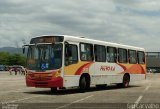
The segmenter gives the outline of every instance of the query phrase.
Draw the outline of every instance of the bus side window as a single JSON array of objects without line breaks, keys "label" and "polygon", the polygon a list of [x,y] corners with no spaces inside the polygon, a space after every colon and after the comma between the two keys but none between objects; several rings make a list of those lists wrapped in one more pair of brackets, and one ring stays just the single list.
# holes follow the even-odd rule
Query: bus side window
[{"label": "bus side window", "polygon": [[145,64],[145,53],[141,51],[139,51],[137,52],[138,62],[140,64]]},{"label": "bus side window", "polygon": [[128,61],[127,50],[122,48],[118,48],[118,62],[123,63],[127,63]]},{"label": "bus side window", "polygon": [[132,64],[136,64],[137,62],[137,57],[136,53],[137,55],[136,50],[130,50],[128,51],[129,63]]},{"label": "bus side window", "polygon": [[106,62],[106,50],[105,46],[97,45],[94,46],[95,60],[97,62]]},{"label": "bus side window", "polygon": [[93,45],[92,44],[84,43],[80,43],[80,59],[83,61],[93,61]]},{"label": "bus side window", "polygon": [[78,62],[78,50],[77,45],[69,44],[68,43],[65,47],[65,65],[67,65],[74,64]]},{"label": "bus side window", "polygon": [[117,49],[114,47],[107,47],[107,48],[106,52],[107,50],[106,56],[107,54],[106,58],[107,56],[107,61],[112,63],[116,63],[117,61]]}]

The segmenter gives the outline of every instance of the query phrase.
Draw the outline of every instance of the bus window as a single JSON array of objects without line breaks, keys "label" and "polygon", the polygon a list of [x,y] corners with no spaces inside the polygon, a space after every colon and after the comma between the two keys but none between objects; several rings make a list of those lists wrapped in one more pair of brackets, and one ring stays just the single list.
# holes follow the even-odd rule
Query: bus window
[{"label": "bus window", "polygon": [[141,64],[145,64],[145,53],[141,51],[138,51],[137,53],[138,59],[138,63]]},{"label": "bus window", "polygon": [[67,65],[74,64],[78,62],[78,50],[77,45],[67,44],[65,48],[65,65]]},{"label": "bus window", "polygon": [[107,47],[107,55],[106,53],[107,57],[107,61],[110,62],[117,62],[117,49],[114,47]]},{"label": "bus window", "polygon": [[83,61],[93,61],[93,45],[91,44],[84,43],[80,43],[80,59]]},{"label": "bus window", "polygon": [[128,53],[129,59],[129,63],[132,64],[136,64],[137,62],[137,58],[136,51],[134,50],[129,50]]},{"label": "bus window", "polygon": [[106,62],[106,53],[105,46],[97,45],[95,45],[94,48],[95,57],[95,61],[100,62]]},{"label": "bus window", "polygon": [[125,49],[119,48],[118,51],[118,62],[123,63],[127,63],[128,60],[127,55],[127,50]]}]

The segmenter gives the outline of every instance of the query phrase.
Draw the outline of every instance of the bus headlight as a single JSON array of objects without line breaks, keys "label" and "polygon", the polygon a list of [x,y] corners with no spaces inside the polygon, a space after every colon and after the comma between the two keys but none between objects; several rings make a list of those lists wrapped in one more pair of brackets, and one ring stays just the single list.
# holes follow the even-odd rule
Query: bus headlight
[{"label": "bus headlight", "polygon": [[54,77],[59,77],[60,76],[60,72],[61,72],[59,69],[57,72],[56,70]]}]

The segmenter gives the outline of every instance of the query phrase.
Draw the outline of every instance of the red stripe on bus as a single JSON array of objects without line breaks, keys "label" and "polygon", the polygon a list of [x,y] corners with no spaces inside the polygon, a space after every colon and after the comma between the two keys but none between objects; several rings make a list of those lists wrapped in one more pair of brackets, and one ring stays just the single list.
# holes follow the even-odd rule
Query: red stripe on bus
[{"label": "red stripe on bus", "polygon": [[84,68],[90,64],[92,63],[87,63],[83,65],[76,71],[75,75],[80,75],[84,69]]},{"label": "red stripe on bus", "polygon": [[125,66],[121,64],[117,64],[121,67],[122,67],[125,72],[127,70],[126,66]]}]

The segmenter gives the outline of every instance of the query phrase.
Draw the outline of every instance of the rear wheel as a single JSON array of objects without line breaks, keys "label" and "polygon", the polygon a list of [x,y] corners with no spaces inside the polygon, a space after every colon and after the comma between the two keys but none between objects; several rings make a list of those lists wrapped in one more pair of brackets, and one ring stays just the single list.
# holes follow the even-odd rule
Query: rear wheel
[{"label": "rear wheel", "polygon": [[123,78],[123,82],[116,85],[119,87],[122,88],[127,88],[129,86],[130,78],[128,74],[125,74]]},{"label": "rear wheel", "polygon": [[127,88],[129,85],[130,79],[129,75],[124,75],[123,79],[123,83],[122,83],[124,88]]},{"label": "rear wheel", "polygon": [[80,92],[85,92],[85,91],[87,88],[87,84],[85,76],[82,76],[79,83],[79,88]]}]

